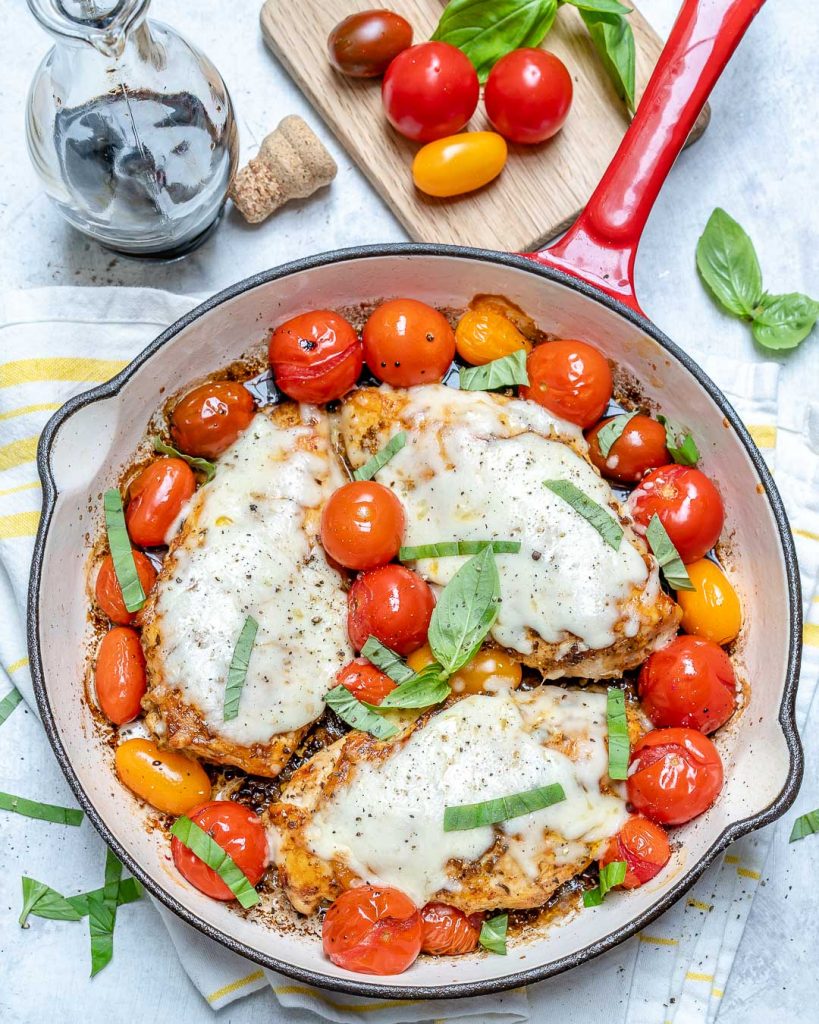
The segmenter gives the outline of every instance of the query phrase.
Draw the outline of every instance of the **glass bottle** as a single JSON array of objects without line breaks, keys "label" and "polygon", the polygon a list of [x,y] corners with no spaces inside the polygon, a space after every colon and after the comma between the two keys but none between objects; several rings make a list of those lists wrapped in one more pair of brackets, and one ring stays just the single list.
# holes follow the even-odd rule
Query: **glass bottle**
[{"label": "glass bottle", "polygon": [[72,226],[112,250],[137,257],[172,258],[188,253],[205,239],[218,221],[237,162],[238,140],[231,100],[223,80],[210,60],[168,26],[145,18],[149,0],[28,0],[31,11],[56,42],[38,67],[27,98],[26,123],[29,153],[49,197]]}]

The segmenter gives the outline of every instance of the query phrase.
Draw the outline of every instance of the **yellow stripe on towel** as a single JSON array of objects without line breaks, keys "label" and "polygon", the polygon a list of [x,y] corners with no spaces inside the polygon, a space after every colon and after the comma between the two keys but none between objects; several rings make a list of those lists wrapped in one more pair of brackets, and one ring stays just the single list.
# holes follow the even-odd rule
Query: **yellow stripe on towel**
[{"label": "yellow stripe on towel", "polygon": [[40,481],[37,480],[2,490],[0,490],[0,497],[4,497],[10,495],[24,491],[41,487]]},{"label": "yellow stripe on towel", "polygon": [[16,360],[0,365],[0,389],[37,381],[105,381],[112,377],[126,365],[125,361],[94,358],[66,357],[51,357]]},{"label": "yellow stripe on towel", "polygon": [[273,991],[278,995],[293,994],[300,994],[305,995],[334,1009],[351,1013],[368,1013],[390,1008],[414,1005],[414,1000],[391,1000],[383,1002],[364,1004],[354,1004],[350,1005],[337,1002],[329,998],[319,991],[310,987],[298,985],[274,986]]},{"label": "yellow stripe on towel", "polygon": [[814,532],[802,529],[794,529],[793,532],[794,534],[804,538],[816,541],[819,541],[819,533]]},{"label": "yellow stripe on towel", "polygon": [[749,878],[755,880],[759,880],[761,877],[761,873],[747,868],[741,867],[737,867],[737,874],[742,877]]},{"label": "yellow stripe on towel", "polygon": [[654,936],[644,934],[640,934],[638,937],[640,942],[666,946],[678,946],[678,941],[677,939]]},{"label": "yellow stripe on towel", "polygon": [[40,512],[30,511],[0,516],[0,540],[36,535],[40,517]]},{"label": "yellow stripe on towel", "polygon": [[16,440],[0,447],[0,471],[5,471],[35,459],[37,450],[38,436],[30,437]]},{"label": "yellow stripe on towel", "polygon": [[213,1003],[251,983],[259,980],[263,980],[264,976],[263,970],[259,969],[244,977],[236,980],[218,989],[206,997],[207,1003]]},{"label": "yellow stripe on towel", "polygon": [[688,971],[686,974],[686,980],[701,982],[705,982],[712,983],[715,977],[711,974],[708,974]]},{"label": "yellow stripe on towel", "polygon": [[755,444],[760,448],[772,449],[776,447],[777,429],[775,425],[767,424],[762,424],[754,425],[748,424],[747,428]]},{"label": "yellow stripe on towel", "polygon": [[806,646],[819,647],[819,624],[809,622],[804,624],[803,629],[803,640]]},{"label": "yellow stripe on towel", "polygon": [[0,421],[7,420],[16,417],[42,411],[54,411],[60,408],[62,403],[58,402],[49,402],[23,406],[0,414]]},{"label": "yellow stripe on towel", "polygon": [[28,657],[23,657],[12,663],[6,668],[6,672],[10,675],[21,668],[28,665],[29,661]]}]

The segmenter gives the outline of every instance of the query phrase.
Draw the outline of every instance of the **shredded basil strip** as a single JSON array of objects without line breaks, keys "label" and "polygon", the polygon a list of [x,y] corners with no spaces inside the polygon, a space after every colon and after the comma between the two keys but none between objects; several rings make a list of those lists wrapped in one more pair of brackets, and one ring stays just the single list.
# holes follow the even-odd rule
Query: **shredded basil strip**
[{"label": "shredded basil strip", "polygon": [[450,695],[451,690],[441,665],[433,662],[423,668],[409,679],[399,685],[384,698],[379,705],[368,705],[366,706],[377,711],[382,708],[425,708],[440,703]]},{"label": "shredded basil strip", "polygon": [[235,719],[238,715],[241,695],[248,669],[251,655],[258,629],[258,622],[251,616],[247,616],[235,646],[228,672],[224,696],[223,713],[223,719],[227,721]]},{"label": "shredded basil strip", "polygon": [[12,811],[27,817],[64,825],[79,826],[83,820],[84,814],[82,810],[34,801],[2,792],[0,792],[0,810]]},{"label": "shredded basil strip", "polygon": [[96,891],[88,896],[88,912],[91,952],[92,978],[106,967],[113,957],[113,941],[120,881],[123,867],[121,863],[110,850],[106,850],[105,877],[101,896],[97,895]]},{"label": "shredded basil strip", "polygon": [[608,755],[609,762],[608,773],[611,780],[626,780],[630,753],[630,744],[624,692],[616,687],[609,687],[607,695]]},{"label": "shredded basil strip", "polygon": [[521,548],[521,543],[517,541],[493,540],[484,540],[480,541],[444,541],[425,545],[401,547],[399,551],[399,561],[410,561],[422,559],[473,555],[478,554],[488,547],[492,549],[494,553],[518,553]]},{"label": "shredded basil strip", "polygon": [[483,921],[479,937],[480,945],[492,952],[501,955],[506,955],[507,951],[506,940],[508,925],[508,914],[505,913]]},{"label": "shredded basil strip", "polygon": [[802,815],[795,821],[790,835],[789,842],[790,843],[803,839],[809,835],[819,833],[819,808]]},{"label": "shredded basil strip", "polygon": [[696,590],[679,555],[669,536],[656,513],[652,516],[646,531],[646,538],[650,547],[658,562],[664,578],[669,586],[676,590]]},{"label": "shredded basil strip", "polygon": [[599,878],[599,884],[597,888],[583,892],[583,903],[585,907],[592,907],[600,905],[609,891],[616,886],[622,884],[625,879],[628,864],[624,861],[614,861],[600,867]]},{"label": "shredded basil strip", "polygon": [[357,481],[369,480],[405,446],[407,441],[406,432],[402,431],[393,436],[385,446],[373,456],[362,466],[353,473],[353,479]]},{"label": "shredded basil strip", "polygon": [[631,412],[617,415],[602,427],[597,435],[597,443],[602,456],[607,458],[613,445],[620,437],[628,424],[638,413],[636,412]]},{"label": "shredded basil strip", "polygon": [[[117,905],[122,906],[139,900],[143,894],[143,888],[141,884],[136,878],[128,877],[120,881],[118,886]],[[104,887],[66,898],[68,903],[77,911],[80,917],[87,916],[90,911],[90,900],[95,899],[101,899],[104,895]],[[39,916],[36,906],[32,914]]]},{"label": "shredded basil strip", "polygon": [[393,724],[376,712],[368,705],[360,701],[343,685],[339,685],[332,688],[324,697],[325,703],[345,722],[353,728],[370,734],[381,740],[386,740],[397,734],[398,730]]},{"label": "shredded basil strip", "polygon": [[154,441],[154,448],[156,452],[183,460],[193,469],[202,472],[205,476],[205,482],[210,482],[213,478],[216,472],[216,467],[214,463],[204,458],[190,456],[156,438]]},{"label": "shredded basil strip", "polygon": [[245,909],[252,907],[260,901],[259,894],[227,852],[193,821],[183,815],[178,818],[171,829],[171,834],[175,836],[209,867],[218,874]]},{"label": "shredded basil strip", "polygon": [[27,919],[30,913],[46,919],[76,921],[81,919],[82,915],[68,900],[55,890],[43,883],[23,875],[22,880],[23,908],[19,918],[20,927],[27,927]]},{"label": "shredded basil strip", "polygon": [[14,686],[0,702],[0,724],[1,726],[22,700],[22,695]]},{"label": "shredded basil strip", "polygon": [[618,552],[623,536],[623,529],[607,510],[590,498],[581,490],[567,479],[546,480],[543,485],[565,501],[595,529],[609,546]]},{"label": "shredded basil strip", "polygon": [[116,577],[119,583],[126,609],[130,612],[135,612],[141,609],[145,601],[145,594],[137,572],[133,552],[124,517],[122,499],[118,489],[113,488],[106,491],[104,497],[104,508],[108,540]]},{"label": "shredded basil strip", "polygon": [[483,365],[459,369],[459,385],[462,390],[492,390],[505,387],[530,384],[527,369],[527,353],[523,348]]},{"label": "shredded basil strip", "polygon": [[373,636],[369,636],[361,651],[361,655],[366,658],[376,667],[396,683],[400,684],[410,679],[414,676],[413,670],[394,652],[384,645]]},{"label": "shredded basil strip", "polygon": [[433,611],[428,632],[428,640],[434,656],[447,675],[452,675],[476,654],[497,617],[500,600],[500,581],[492,547],[486,547],[480,554],[476,555],[463,565],[441,593]]},{"label": "shredded basil strip", "polygon": [[700,457],[700,453],[692,435],[677,424],[663,416],[659,414],[658,421],[664,426],[666,435],[666,446],[672,459],[675,463],[692,467],[696,465]]},{"label": "shredded basil strip", "polygon": [[566,799],[562,785],[555,783],[544,786],[478,803],[446,807],[444,815],[444,832],[472,829],[526,815],[563,801]]}]

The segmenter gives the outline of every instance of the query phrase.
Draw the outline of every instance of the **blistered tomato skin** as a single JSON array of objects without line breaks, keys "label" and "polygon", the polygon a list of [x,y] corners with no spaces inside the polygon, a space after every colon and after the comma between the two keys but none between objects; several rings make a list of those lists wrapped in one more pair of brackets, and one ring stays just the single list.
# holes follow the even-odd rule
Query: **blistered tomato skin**
[{"label": "blistered tomato skin", "polygon": [[144,547],[156,547],[166,544],[166,536],[188,500],[192,497],[196,487],[194,472],[182,459],[161,457],[142,470],[129,486],[128,494],[129,498],[125,514],[125,520],[130,538],[134,543]]},{"label": "blistered tomato skin", "polygon": [[647,733],[633,748],[627,783],[628,800],[637,812],[663,825],[681,825],[704,813],[715,801],[723,785],[723,768],[720,756],[712,741],[701,732],[688,728],[664,728]]},{"label": "blistered tomato skin", "polygon": [[706,733],[714,732],[730,718],[735,708],[736,680],[730,659],[723,649],[712,641],[693,636],[678,636],[666,647],[651,654],[640,670],[638,686],[642,709],[656,727],[692,727]]},{"label": "blistered tomato skin", "polygon": [[228,381],[212,381],[190,390],[177,404],[171,414],[171,434],[175,447],[186,454],[209,459],[215,458],[228,448],[249,424],[255,414],[255,404],[251,393],[239,383]]},{"label": "blistered tomato skin", "polygon": [[446,904],[433,902],[425,905],[421,910],[422,932],[421,951],[429,955],[458,955],[472,952],[477,948],[484,914],[480,913],[469,915],[458,909]]},{"label": "blistered tomato skin", "polygon": [[603,414],[611,398],[613,387],[613,381],[608,361],[597,349],[585,342],[572,339],[562,339],[537,345],[527,358],[527,368],[530,384],[520,389],[520,394],[525,398],[536,402],[556,415],[585,429],[593,425]]},{"label": "blistered tomato skin", "polygon": [[363,367],[362,347],[354,328],[345,318],[331,310],[315,310],[297,316],[278,326],[271,334],[269,345],[269,359],[276,385],[288,396],[299,402],[322,404],[339,398],[353,387]]},{"label": "blistered tomato skin", "polygon": [[[522,669],[520,663],[515,661],[502,650],[487,646],[480,649],[471,660],[447,680],[455,694],[463,694],[493,693],[518,688],[522,679]],[[416,672],[436,661],[428,642],[407,656],[407,664]]]},{"label": "blistered tomato skin", "polygon": [[615,861],[625,861],[627,866],[626,875],[621,887],[628,889],[636,888],[654,878],[670,860],[671,850],[667,834],[662,827],[642,816],[631,816],[621,828],[617,836],[613,837],[599,861],[600,867]]},{"label": "blistered tomato skin", "polygon": [[358,570],[373,569],[390,561],[398,554],[405,527],[405,514],[400,501],[392,490],[374,481],[352,481],[337,489],[330,497],[324,507],[321,519],[321,540],[327,554],[342,566]]},{"label": "blistered tomato skin", "polygon": [[519,48],[505,55],[492,68],[485,87],[484,101],[488,118],[495,129],[512,142],[527,144],[536,144],[549,138],[558,132],[567,119],[572,102],[573,90],[571,76],[562,61],[550,52],[534,48]]},{"label": "blistered tomato skin", "polygon": [[450,197],[473,191],[486,185],[501,173],[507,158],[507,146],[502,136],[492,132],[467,132],[446,137],[427,144],[415,156],[412,169],[414,183],[419,190],[434,197]]},{"label": "blistered tomato skin", "polygon": [[352,645],[360,651],[371,634],[383,644],[404,657],[425,643],[435,601],[431,589],[423,579],[411,570],[401,565],[387,565],[359,575],[348,593],[348,632]]},{"label": "blistered tomato skin", "polygon": [[[111,555],[109,554],[102,560],[95,584],[95,600],[102,612],[116,625],[129,625],[135,620],[138,613],[128,611],[123,600],[121,588],[117,579]],[[136,568],[144,593],[148,595],[155,583],[157,572],[150,560],[140,551],[134,550],[133,554]]]},{"label": "blistered tomato skin", "polygon": [[676,598],[683,611],[681,627],[686,633],[698,636],[720,645],[727,644],[736,638],[742,626],[742,611],[740,602],[735,590],[720,567],[708,559],[701,559],[686,566],[690,578],[695,589],[691,591],[677,591]]},{"label": "blistered tomato skin", "polygon": [[362,885],[346,891],[331,905],[325,916],[322,932],[324,952],[332,962],[341,968],[359,973],[389,975],[399,974],[408,969],[418,956],[421,948],[422,923],[419,911],[408,897],[395,888]]},{"label": "blistered tomato skin", "polygon": [[717,543],[724,524],[724,506],[718,490],[707,476],[696,468],[679,465],[670,465],[654,470],[646,476],[628,498],[629,511],[637,524],[645,530],[656,513],[685,565],[700,559]]},{"label": "blistered tomato skin", "polygon": [[337,684],[342,685],[359,700],[372,704],[379,704],[396,687],[396,683],[373,665],[365,658],[357,658],[341,669],[336,678]]},{"label": "blistered tomato skin", "polygon": [[455,336],[458,355],[472,365],[482,365],[520,350],[531,352],[531,344],[504,315],[488,310],[470,309],[462,316],[456,327]]},{"label": "blistered tomato skin", "polygon": [[115,750],[115,768],[120,781],[142,799],[158,810],[173,815],[185,814],[211,796],[211,784],[206,772],[198,762],[181,753],[159,748],[151,739],[134,738],[124,741]]},{"label": "blistered tomato skin", "polygon": [[[259,817],[245,806],[231,800],[218,800],[204,804],[189,811],[187,816],[213,839],[229,855],[244,874],[252,886],[256,886],[262,878],[269,862],[266,832]],[[172,837],[171,847],[174,864],[187,881],[212,898],[225,901],[233,900],[236,896],[214,870],[209,867],[176,837]]]},{"label": "blistered tomato skin", "polygon": [[412,44],[413,31],[411,26],[403,17],[389,10],[370,10],[351,15],[336,25],[329,35],[327,46],[329,60],[334,68],[347,76],[357,78],[370,78],[382,76],[392,60]]},{"label": "blistered tomato skin", "polygon": [[666,433],[663,425],[650,417],[638,414],[630,419],[621,434],[610,447],[608,454],[604,456],[599,445],[599,432],[616,417],[606,417],[587,433],[590,459],[605,478],[621,483],[636,483],[648,472],[671,462],[666,445]]},{"label": "blistered tomato skin", "polygon": [[95,671],[95,686],[98,702],[102,711],[110,721],[117,725],[122,725],[135,719],[141,711],[141,701],[146,689],[145,660],[138,635],[132,628],[116,626],[103,637],[98,650]]},{"label": "blistered tomato skin", "polygon": [[364,357],[371,372],[380,380],[396,387],[403,387],[440,382],[451,364],[455,354],[455,335],[447,320],[440,312],[417,300],[400,298],[384,302],[374,310],[364,327],[362,334]]}]

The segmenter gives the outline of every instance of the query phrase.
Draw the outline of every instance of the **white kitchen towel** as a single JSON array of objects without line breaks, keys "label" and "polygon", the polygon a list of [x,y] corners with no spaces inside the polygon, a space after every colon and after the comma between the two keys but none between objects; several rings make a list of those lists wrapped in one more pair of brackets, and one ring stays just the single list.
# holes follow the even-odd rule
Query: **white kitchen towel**
[{"label": "white kitchen towel", "polygon": [[[102,288],[49,288],[0,294],[0,595],[5,613],[0,622],[0,665],[31,707],[33,700],[25,649],[25,591],[41,499],[35,463],[37,437],[50,414],[69,397],[111,376],[168,324],[188,310],[196,299],[148,289]],[[612,1008],[609,1019],[632,1024],[712,1020],[739,942],[764,859],[766,835],[744,839],[705,874],[691,894],[639,936],[594,963],[594,1001],[579,996],[561,1016],[570,1024],[586,1024],[598,1020],[600,1004]],[[186,972],[211,1007],[217,1009],[257,989],[270,986],[277,1000],[270,1008],[270,1019],[305,1023],[320,1017],[344,1023],[365,1016],[380,1023],[441,1019],[495,1022],[540,1021],[565,1007],[579,973],[501,995],[477,999],[421,1003],[381,1002],[315,989],[263,970],[202,936],[166,910],[159,908]],[[814,596],[819,562],[819,536],[816,514],[819,497],[819,405],[797,422],[792,409],[777,413],[777,365],[771,363],[709,364],[710,373],[724,387],[775,471],[797,532],[807,598]],[[799,711],[806,711],[819,671],[819,647],[808,648]],[[807,642],[819,645],[819,607],[814,603],[806,631]],[[630,964],[630,979],[624,979],[623,963]]]}]

